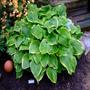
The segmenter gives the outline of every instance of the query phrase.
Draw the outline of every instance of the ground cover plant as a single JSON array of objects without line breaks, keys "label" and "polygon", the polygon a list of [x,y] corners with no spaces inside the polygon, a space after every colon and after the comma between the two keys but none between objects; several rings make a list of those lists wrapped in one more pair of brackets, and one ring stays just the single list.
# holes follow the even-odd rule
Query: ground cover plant
[{"label": "ground cover plant", "polygon": [[79,40],[82,34],[82,33],[79,26],[75,26],[70,19],[67,18],[66,9],[66,8],[63,4],[61,5],[54,6],[48,5],[40,7],[36,7],[38,6],[35,4],[28,4],[27,6],[28,14],[27,16],[22,18],[21,20],[17,20],[15,23],[14,27],[12,27],[6,30],[6,34],[7,44],[6,42],[7,48],[7,52],[11,55],[14,62],[14,64],[16,72],[16,77],[19,78],[23,75],[23,71],[26,70],[32,72],[32,73],[37,81],[38,82],[42,79],[45,74],[46,74],[49,79],[50,79],[52,83],[56,83],[57,81],[57,74],[62,72],[65,70],[67,70],[68,74],[72,75],[73,72],[74,74],[77,64],[77,58],[82,54],[84,49],[80,41]]}]

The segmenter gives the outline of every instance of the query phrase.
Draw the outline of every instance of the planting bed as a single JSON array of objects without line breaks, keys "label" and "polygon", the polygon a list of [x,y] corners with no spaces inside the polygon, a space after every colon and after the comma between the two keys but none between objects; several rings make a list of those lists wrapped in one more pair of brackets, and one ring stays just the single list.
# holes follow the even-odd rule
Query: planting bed
[{"label": "planting bed", "polygon": [[33,79],[34,79],[32,75],[30,74],[32,73],[25,72],[22,78],[17,80],[16,81],[15,75],[15,71],[14,71],[10,74],[6,74],[3,69],[3,64],[6,59],[9,59],[8,55],[3,54],[2,57],[5,59],[2,61],[0,61],[1,64],[2,62],[2,66],[0,66],[0,73],[2,73],[2,78],[0,80],[0,90],[90,90],[90,54],[86,55],[88,56],[82,55],[81,57],[79,61],[78,60],[78,65],[76,71],[76,73],[71,76],[67,75],[65,72],[61,74],[58,75],[58,80],[56,84],[52,84],[48,79],[49,78],[45,77],[44,78],[38,85],[37,83],[33,84],[32,85],[28,84],[28,80]]}]

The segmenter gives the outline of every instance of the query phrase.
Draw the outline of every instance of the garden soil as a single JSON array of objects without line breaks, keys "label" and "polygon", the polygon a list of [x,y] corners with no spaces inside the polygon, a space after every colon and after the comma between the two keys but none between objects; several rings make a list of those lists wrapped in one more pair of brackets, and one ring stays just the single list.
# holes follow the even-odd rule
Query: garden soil
[{"label": "garden soil", "polygon": [[2,76],[0,79],[0,90],[90,90],[90,51],[86,56],[83,54],[80,59],[79,61],[78,59],[78,64],[76,70],[76,72],[71,76],[68,75],[67,72],[63,72],[62,74],[58,74],[57,84],[56,82],[56,84],[52,84],[49,79],[45,76],[44,77],[38,84],[35,80],[35,82],[34,84],[30,84],[29,85],[28,80],[32,80],[33,79],[34,81],[34,79],[33,75],[29,72],[24,72],[24,74],[22,78],[20,79],[16,79],[15,72],[15,70],[13,70],[13,72],[8,74],[4,72],[3,67],[3,65],[5,61],[6,60],[11,58],[6,54],[5,53],[1,55],[1,58],[3,58],[3,60],[0,60],[0,72]]}]

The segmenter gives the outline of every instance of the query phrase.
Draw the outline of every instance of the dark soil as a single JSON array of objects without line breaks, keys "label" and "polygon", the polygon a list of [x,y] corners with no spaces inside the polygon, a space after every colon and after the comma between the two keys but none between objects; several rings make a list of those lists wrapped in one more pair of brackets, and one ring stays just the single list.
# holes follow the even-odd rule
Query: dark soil
[{"label": "dark soil", "polygon": [[89,57],[88,58],[84,55],[81,55],[83,56],[79,59],[81,60],[78,60],[78,64],[75,74],[74,74],[71,76],[70,76],[65,72],[61,74],[58,75],[58,80],[56,84],[52,84],[48,79],[46,76],[43,79],[39,84],[35,83],[31,85],[32,84],[28,84],[28,80],[33,79],[34,79],[33,75],[31,73],[27,72],[25,72],[22,78],[17,80],[16,81],[15,75],[15,71],[14,71],[10,74],[6,74],[3,69],[3,65],[6,59],[9,59],[9,57],[4,54],[3,58],[4,57],[5,59],[4,60],[0,60],[0,62],[2,66],[0,66],[0,73],[2,73],[2,78],[0,80],[0,90],[90,90],[90,55],[88,54]]}]

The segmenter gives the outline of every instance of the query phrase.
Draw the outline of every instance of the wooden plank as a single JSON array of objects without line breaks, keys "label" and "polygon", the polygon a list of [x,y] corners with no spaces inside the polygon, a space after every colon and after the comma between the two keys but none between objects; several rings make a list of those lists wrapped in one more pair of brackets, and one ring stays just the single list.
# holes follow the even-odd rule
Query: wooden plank
[{"label": "wooden plank", "polygon": [[55,5],[63,3],[70,3],[78,1],[79,0],[37,0],[40,2],[44,3],[48,3],[49,1],[50,4]]},{"label": "wooden plank", "polygon": [[79,8],[75,9],[71,12],[68,12],[69,16],[76,17],[74,16],[79,16],[83,14],[86,14],[87,12],[87,7],[82,7],[84,8]]},{"label": "wooden plank", "polygon": [[73,9],[85,6],[87,6],[87,0],[77,0],[79,1],[68,3],[66,3],[66,5],[69,11],[73,11]]},{"label": "wooden plank", "polygon": [[80,28],[85,28],[90,27],[90,19],[87,19],[85,20],[77,23],[82,27]]},{"label": "wooden plank", "polygon": [[90,18],[90,13],[86,13],[88,14],[85,14],[78,16],[73,17],[77,22],[85,20]]},{"label": "wooden plank", "polygon": [[80,14],[82,15],[72,17],[72,16],[68,18],[71,18],[75,24],[79,24],[81,27],[82,28],[90,27],[90,13],[86,13],[88,14]]},{"label": "wooden plank", "polygon": [[56,0],[60,2],[58,3],[73,3],[79,0]]}]

